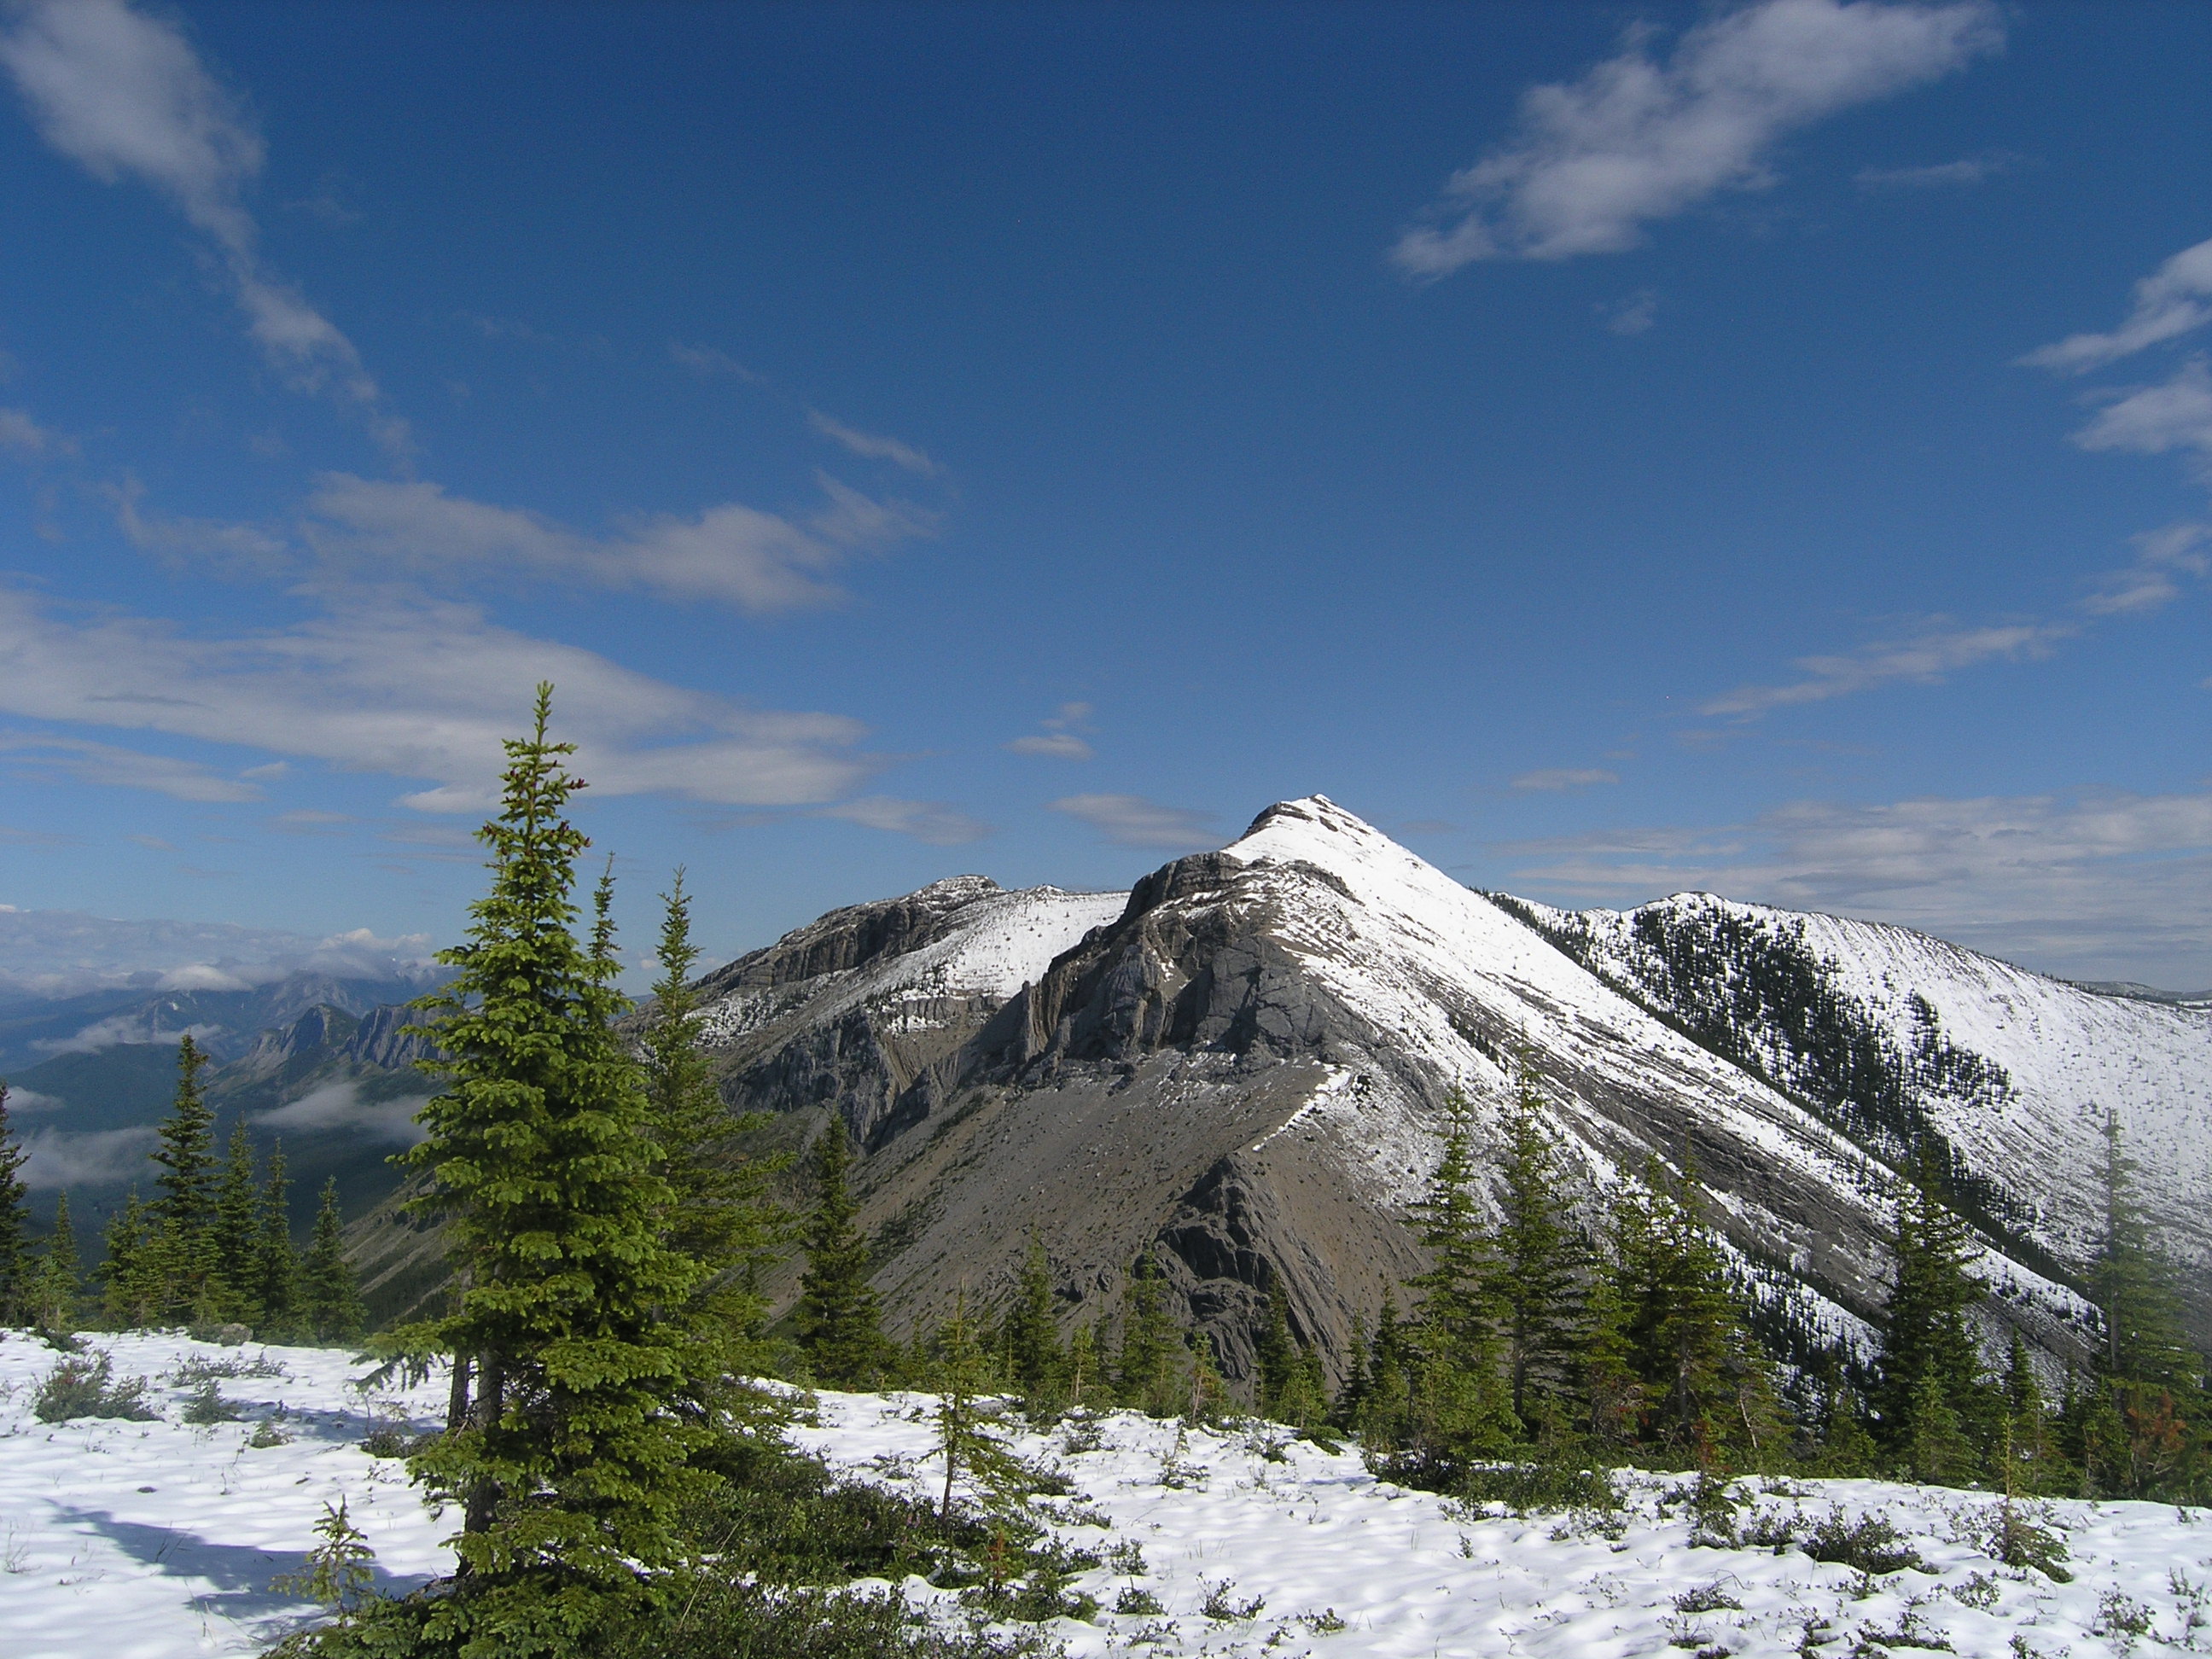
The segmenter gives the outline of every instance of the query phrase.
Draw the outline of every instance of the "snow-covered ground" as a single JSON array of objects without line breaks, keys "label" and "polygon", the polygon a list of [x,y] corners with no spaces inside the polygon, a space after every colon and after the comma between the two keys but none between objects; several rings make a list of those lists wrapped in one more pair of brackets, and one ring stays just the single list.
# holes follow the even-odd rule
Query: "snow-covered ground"
[{"label": "snow-covered ground", "polygon": [[[1580,1659],[1727,1650],[1742,1658],[1947,1647],[1961,1656],[2086,1659],[2212,1649],[2212,1512],[2139,1504],[2055,1503],[2032,1506],[2068,1547],[2070,1583],[2000,1566],[1982,1546],[1996,1504],[1990,1496],[1859,1481],[1743,1482],[1753,1517],[1885,1515],[1930,1567],[1871,1579],[1794,1551],[1694,1547],[1680,1478],[1624,1475],[1616,1516],[1469,1515],[1446,1500],[1376,1480],[1351,1450],[1332,1453],[1258,1425],[1207,1431],[1120,1414],[1021,1438],[1020,1450],[1064,1472],[1075,1490],[1048,1503],[1062,1537],[1108,1562],[1073,1581],[1104,1608],[1092,1624],[1060,1620],[1053,1630],[1072,1655],[1519,1656]],[[249,1421],[195,1428],[179,1421],[189,1389],[166,1382],[184,1362],[256,1356],[162,1334],[90,1338],[112,1356],[118,1377],[146,1376],[162,1421],[37,1423],[30,1399],[58,1356],[21,1333],[4,1335],[0,1355],[0,1652],[14,1659],[167,1659],[253,1651],[309,1613],[266,1586],[300,1562],[325,1503],[341,1497],[376,1549],[381,1583],[402,1588],[445,1569],[450,1523],[426,1514],[395,1461],[369,1458],[356,1443],[380,1419],[433,1420],[442,1401],[436,1378],[410,1394],[362,1394],[351,1382],[368,1368],[329,1350],[266,1349],[284,1376],[226,1379],[224,1395],[247,1404]],[[931,1487],[927,1397],[826,1394],[798,1440],[869,1478]],[[283,1405],[289,1444],[250,1447],[258,1421]],[[955,1597],[912,1579],[908,1595],[955,1611]],[[1160,1613],[1111,1611],[1131,1591],[1151,1595]]]}]

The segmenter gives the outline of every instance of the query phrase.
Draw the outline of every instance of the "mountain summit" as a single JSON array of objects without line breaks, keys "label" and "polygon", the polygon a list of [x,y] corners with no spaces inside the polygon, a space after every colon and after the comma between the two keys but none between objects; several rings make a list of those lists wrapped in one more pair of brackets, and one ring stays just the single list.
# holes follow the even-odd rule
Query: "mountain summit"
[{"label": "mountain summit", "polygon": [[[1154,1249],[1190,1322],[1210,1331],[1230,1375],[1247,1373],[1270,1285],[1285,1286],[1295,1333],[1340,1367],[1354,1322],[1422,1265],[1402,1218],[1435,1166],[1451,1101],[1464,1099],[1485,1141],[1523,1073],[1540,1091],[1586,1209],[1650,1157],[1695,1161],[1741,1268],[1782,1333],[1860,1344],[1880,1296],[1895,1162],[1914,1140],[1946,1146],[1984,1241],[1988,1335],[2017,1326],[2055,1360],[2080,1351],[2093,1204],[2090,1149],[2107,1107],[2118,1110],[2144,1164],[2149,1213],[2185,1263],[2212,1261],[2200,1196],[2212,1183],[2212,1011],[2098,994],[1899,929],[1683,895],[1632,912],[1563,912],[1469,890],[1323,796],[1271,805],[1227,848],[1172,860],[1123,895],[1004,890],[975,875],[830,914],[703,980],[702,1027],[732,1109],[776,1113],[794,1139],[838,1119],[864,1149],[856,1184],[879,1263],[874,1279],[896,1326],[940,1321],[960,1290],[987,1303],[1006,1296],[1031,1237],[1042,1243],[1071,1322],[1111,1316],[1130,1261]],[[2212,1324],[2201,1288],[2191,1314]],[[794,1265],[770,1289],[794,1291]]]}]

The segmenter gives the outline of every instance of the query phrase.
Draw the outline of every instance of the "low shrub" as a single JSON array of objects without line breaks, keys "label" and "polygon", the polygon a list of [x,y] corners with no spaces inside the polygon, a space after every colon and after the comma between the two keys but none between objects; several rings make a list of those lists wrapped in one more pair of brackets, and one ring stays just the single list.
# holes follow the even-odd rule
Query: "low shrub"
[{"label": "low shrub", "polygon": [[1868,1575],[1882,1576],[1906,1570],[1929,1571],[1925,1563],[1886,1517],[1869,1514],[1848,1523],[1840,1511],[1832,1511],[1816,1524],[1796,1547],[1814,1560],[1840,1564]]},{"label": "low shrub", "polygon": [[160,1414],[145,1400],[146,1380],[136,1377],[119,1384],[113,1382],[112,1358],[102,1352],[89,1357],[64,1357],[42,1381],[33,1401],[33,1414],[42,1422],[55,1423],[92,1418],[145,1421],[156,1419]]},{"label": "low shrub", "polygon": [[197,1425],[209,1425],[238,1419],[244,1414],[238,1406],[222,1396],[216,1381],[210,1377],[201,1382],[184,1407],[182,1416],[185,1423]]}]

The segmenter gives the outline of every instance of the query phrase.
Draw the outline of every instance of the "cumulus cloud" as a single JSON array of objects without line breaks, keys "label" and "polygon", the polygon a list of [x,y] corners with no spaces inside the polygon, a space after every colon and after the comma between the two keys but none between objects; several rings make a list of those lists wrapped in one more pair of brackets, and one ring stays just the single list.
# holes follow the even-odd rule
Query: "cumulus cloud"
[{"label": "cumulus cloud", "polygon": [[581,648],[501,629],[469,607],[358,592],[341,594],[327,615],[289,628],[226,637],[187,635],[163,623],[117,612],[57,615],[25,593],[0,589],[0,711],[41,720],[158,732],[431,781],[406,803],[433,811],[477,811],[495,799],[504,738],[526,726],[532,686],[555,682],[559,731],[579,744],[578,772],[605,794],[664,793],[724,805],[785,805],[823,804],[851,792],[879,763],[849,752],[863,729],[847,716],[756,709],[654,680]]},{"label": "cumulus cloud", "polygon": [[2077,630],[2065,624],[2021,623],[1963,629],[1932,628],[1902,640],[1872,643],[1848,654],[1806,657],[1795,661],[1806,678],[1783,686],[1745,686],[1702,704],[1700,713],[1753,718],[1776,707],[1816,702],[1896,684],[1938,684],[1948,673],[1990,660],[2023,660],[2042,657]]},{"label": "cumulus cloud", "polygon": [[1546,769],[1525,773],[1511,780],[1510,787],[1518,791],[1563,791],[1619,783],[1618,775],[1611,771],[1594,769]]},{"label": "cumulus cloud", "polygon": [[641,590],[678,602],[708,601],[759,614],[836,603],[844,594],[828,577],[851,551],[884,547],[934,532],[933,519],[907,503],[878,501],[823,474],[826,504],[805,524],[737,503],[724,503],[689,517],[664,514],[635,523],[612,537],[587,536],[532,512],[456,497],[432,482],[368,480],[344,473],[321,474],[307,505],[306,538],[323,559],[346,568],[427,574],[513,573],[601,586]]},{"label": "cumulus cloud", "polygon": [[868,828],[907,835],[930,845],[958,845],[974,842],[991,835],[993,827],[945,803],[904,799],[884,796],[866,796],[826,809],[822,815],[856,823]]},{"label": "cumulus cloud", "polygon": [[851,428],[817,410],[808,410],[808,420],[814,430],[861,458],[887,461],[906,471],[925,477],[935,477],[940,469],[924,452],[894,437],[872,434]]},{"label": "cumulus cloud", "polygon": [[1048,809],[1070,816],[1099,830],[1109,841],[1125,846],[1188,849],[1220,844],[1212,814],[1158,804],[1139,795],[1117,793],[1087,793],[1066,797],[1048,803]]},{"label": "cumulus cloud", "polygon": [[415,1119],[431,1097],[426,1094],[392,1099],[367,1100],[358,1082],[343,1081],[323,1085],[297,1100],[254,1115],[256,1125],[284,1132],[342,1130],[367,1134],[372,1139],[402,1146],[415,1145],[426,1137]]},{"label": "cumulus cloud", "polygon": [[258,227],[245,197],[266,158],[263,142],[242,101],[209,72],[177,22],[137,11],[122,0],[32,0],[15,8],[13,27],[0,33],[0,56],[42,138],[105,183],[134,179],[161,193],[204,237],[266,360],[297,390],[331,389],[364,414],[373,436],[396,457],[413,449],[405,423],[382,410],[380,392],[349,338],[259,258]]},{"label": "cumulus cloud", "polygon": [[2131,309],[2118,328],[2108,333],[2081,332],[2030,353],[2021,360],[2024,364],[2075,374],[2101,367],[2152,345],[2177,337],[2212,321],[2212,239],[2175,253],[2148,276],[2136,283]]},{"label": "cumulus cloud", "polygon": [[1721,191],[1762,188],[1774,180],[1767,157],[1784,135],[1845,109],[1942,77],[2002,45],[1998,10],[1984,0],[1937,5],[1878,3],[1876,0],[1761,0],[1688,30],[1663,58],[1652,52],[1649,31],[1632,31],[1622,51],[1571,83],[1534,86],[1522,95],[1516,131],[1499,148],[1452,178],[1423,223],[1405,232],[1391,252],[1399,269],[1414,279],[1436,279],[1476,261],[1510,258],[1553,260],[1636,246],[1647,223],[1676,216]]},{"label": "cumulus cloud", "polygon": [[1016,738],[1003,746],[1011,752],[1024,756],[1077,760],[1092,759],[1095,750],[1078,732],[1089,730],[1087,722],[1093,711],[1091,703],[1081,702],[1062,703],[1055,715],[1040,722],[1043,731]]},{"label": "cumulus cloud", "polygon": [[1620,831],[1508,846],[1524,860],[1511,878],[1584,902],[1637,902],[1670,891],[1700,888],[1744,899],[1896,921],[2051,971],[2092,978],[2133,978],[2191,989],[2212,981],[2212,794],[2083,794],[2004,798],[1926,798],[1869,805],[1808,801],[1782,806],[1745,825]]},{"label": "cumulus cloud", "polygon": [[44,1128],[36,1129],[21,1139],[27,1158],[21,1172],[26,1187],[36,1191],[121,1184],[140,1173],[155,1143],[155,1132],[151,1127],[76,1133]]},{"label": "cumulus cloud", "polygon": [[1893,168],[1865,168],[1855,175],[1854,181],[1861,190],[1923,191],[1942,189],[1968,187],[2008,171],[2021,158],[1999,149],[1943,163]]}]

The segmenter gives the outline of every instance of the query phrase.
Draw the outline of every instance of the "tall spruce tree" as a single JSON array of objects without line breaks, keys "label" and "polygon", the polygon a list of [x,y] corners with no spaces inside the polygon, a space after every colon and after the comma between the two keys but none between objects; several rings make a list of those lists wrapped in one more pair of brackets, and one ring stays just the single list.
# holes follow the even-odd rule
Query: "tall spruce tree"
[{"label": "tall spruce tree", "polygon": [[214,1113],[205,1099],[201,1074],[210,1060],[188,1032],[179,1040],[178,1079],[171,1112],[160,1126],[153,1160],[161,1169],[155,1182],[157,1195],[147,1207],[149,1279],[159,1285],[153,1316],[171,1321],[202,1317],[211,1312],[217,1165],[214,1141]]},{"label": "tall spruce tree", "polygon": [[1178,1356],[1182,1346],[1166,1307],[1166,1285],[1152,1252],[1148,1249],[1135,1259],[1125,1291],[1116,1376],[1121,1403],[1155,1417],[1174,1416],[1180,1407],[1182,1371]]},{"label": "tall spruce tree", "polygon": [[1032,1237],[1018,1277],[1015,1297],[1002,1322],[1000,1345],[1005,1355],[1008,1381],[1022,1394],[1026,1407],[1033,1412],[1054,1408],[1066,1395],[1067,1356],[1060,1340],[1049,1263],[1041,1240]]},{"label": "tall spruce tree", "polygon": [[58,1335],[73,1333],[78,1322],[81,1277],[80,1256],[70,1216],[66,1189],[58,1194],[55,1223],[30,1273],[26,1294],[29,1321],[41,1331]]},{"label": "tall spruce tree", "polygon": [[1431,1267],[1409,1282],[1421,1295],[1413,1326],[1413,1428],[1417,1448],[1425,1455],[1448,1460],[1495,1454],[1512,1442],[1514,1428],[1509,1419],[1495,1332],[1494,1260],[1475,1190],[1471,1120],[1464,1102],[1455,1098],[1443,1153],[1424,1197],[1416,1206],[1420,1240],[1431,1256]]},{"label": "tall spruce tree", "polygon": [[672,1195],[661,1219],[666,1245],[698,1264],[699,1282],[682,1304],[668,1311],[686,1330],[702,1394],[726,1406],[731,1402],[722,1381],[757,1367],[760,1333],[767,1305],[757,1285],[759,1267],[775,1248],[784,1217],[769,1196],[769,1183],[781,1164],[746,1156],[735,1145],[739,1135],[761,1120],[735,1118],[724,1103],[697,1035],[698,998],[690,982],[700,954],[690,936],[690,899],[679,867],[663,900],[663,920],[655,954],[660,969],[643,1023],[641,1046],[655,1140],[661,1152],[660,1174]]},{"label": "tall spruce tree", "polygon": [[404,1333],[404,1346],[472,1366],[468,1387],[456,1378],[457,1424],[410,1460],[417,1481],[463,1509],[460,1592],[427,1606],[432,1635],[471,1653],[549,1654],[590,1645],[647,1593],[647,1575],[678,1553],[678,1510],[708,1483],[690,1464],[707,1434],[675,1407],[688,1380],[683,1329],[659,1316],[691,1294],[697,1270],[661,1239],[657,1217],[669,1202],[645,1079],[610,1024],[618,1010],[610,921],[603,901],[588,945],[576,937],[575,861],[588,842],[566,817],[580,781],[566,769],[573,746],[548,738],[551,687],[539,686],[531,736],[508,741],[500,814],[477,832],[489,851],[489,891],[473,904],[467,941],[440,954],[455,975],[441,994],[422,1000],[444,1086],[419,1115],[428,1137],[403,1159],[430,1179],[419,1209],[446,1217],[448,1258],[460,1286],[453,1310]]},{"label": "tall spruce tree", "polygon": [[807,1260],[793,1316],[799,1341],[817,1380],[838,1387],[866,1387],[880,1380],[890,1360],[890,1345],[880,1327],[880,1304],[868,1280],[872,1249],[854,1223],[858,1206],[849,1190],[850,1152],[844,1121],[834,1116],[817,1139],[815,1163],[817,1201],[805,1220],[802,1240]]},{"label": "tall spruce tree", "polygon": [[1654,1156],[1618,1199],[1613,1208],[1614,1284],[1620,1353],[1644,1407],[1644,1434],[1650,1443],[1705,1467],[1717,1464],[1733,1452],[1759,1453],[1776,1432],[1775,1413],[1766,1364],[1744,1327],[1717,1241],[1706,1223],[1704,1197],[1693,1163],[1675,1174]]},{"label": "tall spruce tree", "polygon": [[301,1262],[293,1242],[288,1167],[281,1140],[272,1145],[258,1200],[256,1232],[251,1253],[254,1292],[264,1325],[272,1333],[290,1334],[296,1329],[300,1314]]},{"label": "tall spruce tree", "polygon": [[1984,1375],[1968,1311],[1979,1299],[1980,1290],[1966,1269],[1976,1247],[1969,1227],[1948,1201],[1940,1170],[1933,1157],[1916,1154],[1907,1166],[1890,1237],[1892,1281],[1879,1321],[1882,1347],[1871,1400],[1879,1418],[1879,1440],[1890,1456],[1915,1479],[1955,1484],[1972,1478],[1993,1448],[2002,1415],[1997,1395]]},{"label": "tall spruce tree", "polygon": [[2136,1498],[2197,1496],[2198,1478],[2212,1458],[2203,1434],[2205,1363],[2185,1339],[2170,1270],[2158,1255],[2137,1198],[2136,1160],[2127,1152],[2118,1113],[2107,1110],[2099,1177],[2103,1233],[2089,1282],[2103,1323],[2097,1388],[2082,1415],[2081,1449],[2088,1483],[2098,1492]]},{"label": "tall spruce tree", "polygon": [[361,1336],[366,1318],[354,1270],[345,1258],[337,1187],[334,1176],[325,1182],[307,1249],[300,1269],[300,1322],[316,1341],[325,1344],[350,1342]]},{"label": "tall spruce tree", "polygon": [[1495,1236],[1493,1302],[1509,1385],[1510,1410],[1525,1433],[1542,1437],[1563,1429],[1575,1415],[1585,1348],[1582,1305],[1588,1267],[1565,1207],[1562,1174],[1554,1145],[1542,1126],[1542,1098],[1525,1073],[1507,1120],[1501,1168],[1501,1218]]},{"label": "tall spruce tree", "polygon": [[20,1173],[28,1154],[14,1136],[7,1112],[9,1090],[4,1079],[0,1079],[0,1326],[17,1324],[27,1318],[27,1295],[31,1273],[27,1190]]},{"label": "tall spruce tree", "polygon": [[233,1127],[216,1186],[210,1232],[213,1310],[222,1318],[258,1327],[264,1323],[255,1251],[258,1202],[256,1158],[242,1117]]}]

